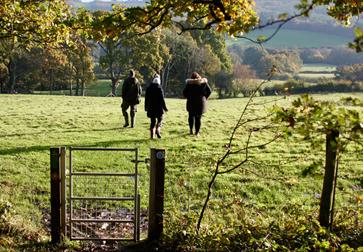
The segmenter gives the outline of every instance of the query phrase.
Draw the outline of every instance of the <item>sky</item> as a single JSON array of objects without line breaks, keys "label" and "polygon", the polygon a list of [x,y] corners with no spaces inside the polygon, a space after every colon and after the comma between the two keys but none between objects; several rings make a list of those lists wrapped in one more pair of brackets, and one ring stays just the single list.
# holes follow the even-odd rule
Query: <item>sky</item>
[{"label": "sky", "polygon": [[[86,3],[96,1],[96,0],[81,0],[81,2],[85,2]],[[108,2],[112,0],[97,0],[98,1]],[[128,0],[126,0],[115,0],[117,1],[124,2]]]}]

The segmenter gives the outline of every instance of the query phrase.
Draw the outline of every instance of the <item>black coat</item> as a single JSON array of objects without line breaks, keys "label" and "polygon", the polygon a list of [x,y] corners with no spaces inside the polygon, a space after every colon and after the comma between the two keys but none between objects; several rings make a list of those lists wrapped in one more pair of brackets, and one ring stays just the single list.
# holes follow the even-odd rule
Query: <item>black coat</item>
[{"label": "black coat", "polygon": [[151,118],[152,117],[161,117],[164,111],[167,111],[166,105],[165,103],[163,91],[160,85],[156,83],[151,83],[147,88],[145,94],[145,111],[147,111],[147,116]]},{"label": "black coat", "polygon": [[124,101],[131,105],[134,105],[139,103],[142,90],[138,80],[136,77],[129,77],[125,79],[122,88],[122,97]]},{"label": "black coat", "polygon": [[201,115],[207,111],[207,99],[210,95],[212,91],[209,85],[208,84],[207,79],[203,78],[199,78],[201,79],[187,79],[186,81],[186,85],[183,91],[183,93],[184,97],[188,99],[187,100],[186,108],[189,113],[193,115]]}]

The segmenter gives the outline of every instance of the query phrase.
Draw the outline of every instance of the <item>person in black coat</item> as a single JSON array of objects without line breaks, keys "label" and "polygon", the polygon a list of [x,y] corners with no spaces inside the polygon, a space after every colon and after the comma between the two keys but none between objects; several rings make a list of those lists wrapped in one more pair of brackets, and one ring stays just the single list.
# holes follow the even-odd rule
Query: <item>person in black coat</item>
[{"label": "person in black coat", "polygon": [[122,95],[121,93],[122,99],[121,108],[125,121],[125,123],[123,127],[125,127],[129,126],[129,119],[127,111],[130,106],[131,127],[133,128],[134,126],[135,118],[135,114],[137,110],[137,104],[139,104],[142,90],[139,82],[135,75],[135,71],[134,70],[130,70],[129,75],[124,81],[122,88]]},{"label": "person in black coat", "polygon": [[163,116],[164,111],[168,111],[166,105],[162,88],[160,84],[161,83],[159,74],[155,74],[152,83],[147,87],[145,95],[145,111],[147,111],[147,115],[150,119],[151,123],[150,124],[150,136],[152,140],[156,132],[157,138],[161,138],[160,132],[162,124]]},{"label": "person in black coat", "polygon": [[184,97],[187,98],[186,108],[189,113],[188,121],[190,130],[190,134],[193,134],[193,127],[195,124],[195,134],[198,135],[200,130],[201,124],[201,120],[202,114],[207,111],[207,100],[210,95],[212,91],[210,87],[206,78],[202,78],[197,72],[193,72],[190,79],[186,79],[186,85],[183,91]]}]

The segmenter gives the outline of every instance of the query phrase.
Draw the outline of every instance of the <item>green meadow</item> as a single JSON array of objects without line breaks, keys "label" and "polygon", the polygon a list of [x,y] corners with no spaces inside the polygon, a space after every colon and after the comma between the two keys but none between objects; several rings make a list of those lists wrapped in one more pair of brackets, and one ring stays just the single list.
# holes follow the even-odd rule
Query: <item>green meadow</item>
[{"label": "green meadow", "polygon": [[[107,147],[138,148],[141,160],[149,157],[150,148],[165,148],[166,156],[165,212],[164,218],[165,234],[170,239],[188,240],[195,229],[197,219],[207,193],[207,186],[215,167],[216,162],[225,152],[233,129],[248,99],[242,98],[220,100],[214,99],[209,100],[207,113],[203,116],[201,133],[198,137],[189,135],[184,99],[165,99],[169,110],[165,115],[161,139],[149,139],[149,121],[143,108],[143,101],[138,107],[135,128],[124,128],[120,108],[120,98],[110,97],[83,97],[32,95],[0,95],[0,206],[8,205],[9,213],[6,218],[6,227],[0,237],[0,251],[40,250],[49,248],[50,178],[50,146]],[[249,161],[235,171],[218,176],[202,225],[202,233],[206,238],[210,235],[219,239],[246,232],[250,246],[246,241],[246,248],[267,249],[283,237],[273,236],[279,230],[288,236],[289,229],[296,237],[286,237],[295,241],[300,234],[310,240],[309,226],[317,219],[324,169],[324,151],[315,149],[297,134],[248,151]],[[349,243],[349,239],[358,241],[363,229],[363,155],[360,147],[351,145],[340,160],[338,184],[336,189],[335,226],[338,233],[352,233],[351,237],[339,236],[340,242],[358,246],[363,244]],[[75,166],[82,170],[93,171],[97,170],[118,171],[130,170],[129,158],[120,158],[113,154],[93,153],[93,155],[75,155]],[[256,97],[246,116],[251,119],[267,115],[274,104],[288,106],[295,97]],[[232,148],[243,149],[247,140],[247,131],[253,127],[271,125],[270,120],[252,121],[237,130]],[[148,164],[139,163],[141,207],[146,212],[148,200]],[[253,134],[249,141],[251,146],[268,143],[279,129],[277,124],[273,127]],[[226,158],[226,164],[220,169],[228,169],[245,158],[245,151]],[[318,240],[300,242],[325,247],[318,242],[331,241],[325,232]],[[316,98],[337,101],[342,95],[331,94],[317,96]],[[210,244],[231,243],[213,238]],[[91,183],[91,188],[97,188],[97,180],[84,182]],[[361,94],[347,94],[363,99]],[[320,144],[325,145],[323,136]],[[115,183],[115,188],[123,185]]]}]

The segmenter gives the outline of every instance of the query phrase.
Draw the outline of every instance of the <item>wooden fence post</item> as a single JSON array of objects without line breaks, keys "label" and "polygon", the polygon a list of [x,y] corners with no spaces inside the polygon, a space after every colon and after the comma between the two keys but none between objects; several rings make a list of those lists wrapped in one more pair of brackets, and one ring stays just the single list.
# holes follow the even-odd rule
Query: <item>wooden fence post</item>
[{"label": "wooden fence post", "polygon": [[333,218],[332,217],[334,204],[334,200],[335,194],[334,196],[335,189],[334,191],[336,181],[337,171],[337,158],[338,144],[337,140],[339,136],[339,131],[333,130],[331,132],[327,133],[326,138],[326,150],[325,171],[323,185],[320,204],[319,221],[321,225],[328,228],[331,227]]},{"label": "wooden fence post", "polygon": [[61,183],[60,185],[61,179],[60,158],[61,148],[57,147],[58,148],[50,148],[50,160],[51,194],[51,239],[53,244],[59,243],[61,239]]},{"label": "wooden fence post", "polygon": [[162,233],[163,229],[163,220],[164,198],[164,192],[165,170],[165,149],[151,149],[150,156],[150,180],[149,203],[149,215],[148,238],[150,240],[159,239]]}]

